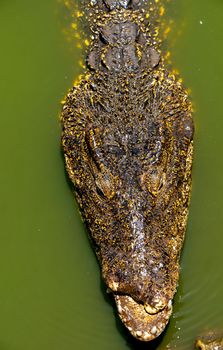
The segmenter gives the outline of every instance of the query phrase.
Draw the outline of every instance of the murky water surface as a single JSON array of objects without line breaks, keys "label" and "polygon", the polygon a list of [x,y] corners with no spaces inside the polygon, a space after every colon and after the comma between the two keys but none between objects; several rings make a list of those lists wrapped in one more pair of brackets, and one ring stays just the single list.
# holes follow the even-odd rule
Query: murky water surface
[{"label": "murky water surface", "polygon": [[[152,349],[151,344],[140,345],[128,337],[114,314],[113,308],[105,294],[95,257],[91,249],[65,174],[60,149],[59,103],[81,69],[78,64],[80,58],[79,51],[75,51],[62,34],[63,24],[61,8],[55,0],[30,1],[26,0],[12,1],[0,0],[0,31],[1,53],[0,57],[1,169],[1,180],[0,279],[0,350],[51,350],[92,349],[102,350]],[[223,329],[223,253],[223,187],[222,183],[223,161],[223,114],[222,110],[223,74],[222,56],[223,52],[223,2],[219,0],[178,0],[174,7],[175,29],[170,38],[173,64],[180,70],[186,85],[191,88],[196,111],[196,149],[193,179],[193,194],[186,242],[182,260],[182,270],[179,290],[175,300],[174,313],[169,326],[163,337],[152,348],[165,349],[167,345],[172,349],[191,349],[195,335],[211,328]]]}]

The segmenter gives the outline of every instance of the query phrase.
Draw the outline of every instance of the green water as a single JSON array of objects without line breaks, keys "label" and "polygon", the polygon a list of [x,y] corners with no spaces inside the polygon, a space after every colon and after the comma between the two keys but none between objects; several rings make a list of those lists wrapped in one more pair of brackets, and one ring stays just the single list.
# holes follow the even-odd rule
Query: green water
[{"label": "green water", "polygon": [[[69,186],[66,179],[59,145],[60,129],[58,117],[61,100],[80,69],[77,63],[80,57],[71,50],[62,33],[60,10],[56,0],[41,0],[34,2],[26,0],[15,1],[0,0],[0,58],[1,164],[0,211],[1,215],[0,246],[0,350],[97,350],[151,349],[150,345],[140,345],[130,340],[115,317],[113,308],[104,293],[96,260],[90,247]],[[166,333],[157,346],[158,349],[170,348],[190,349],[196,335],[210,328],[223,329],[223,253],[223,187],[222,182],[223,160],[223,117],[222,113],[223,71],[222,57],[223,53],[223,2],[219,0],[180,0],[175,11],[176,24],[182,34],[177,34],[172,48],[174,65],[180,69],[186,85],[191,88],[196,110],[196,151],[193,180],[193,192],[187,237],[182,262],[182,270],[179,290],[175,300],[174,314]]]}]

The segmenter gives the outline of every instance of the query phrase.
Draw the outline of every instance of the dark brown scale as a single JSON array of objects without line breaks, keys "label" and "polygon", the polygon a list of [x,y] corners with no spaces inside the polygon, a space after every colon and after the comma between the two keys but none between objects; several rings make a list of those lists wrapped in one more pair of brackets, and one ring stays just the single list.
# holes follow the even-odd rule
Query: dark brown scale
[{"label": "dark brown scale", "polygon": [[120,317],[133,336],[144,341],[152,340],[164,330],[172,311],[172,301],[175,294],[179,276],[179,259],[185,233],[191,184],[191,173],[193,146],[193,131],[192,108],[186,92],[176,77],[167,70],[156,35],[156,27],[155,14],[159,12],[158,5],[152,3],[145,5],[143,1],[113,0],[93,0],[86,10],[89,17],[89,24],[93,37],[87,57],[88,69],[80,84],[71,89],[66,98],[61,117],[63,128],[62,142],[64,151],[67,171],[75,187],[82,214],[88,226],[90,235],[96,247],[96,252],[101,265],[103,279],[115,299]]}]

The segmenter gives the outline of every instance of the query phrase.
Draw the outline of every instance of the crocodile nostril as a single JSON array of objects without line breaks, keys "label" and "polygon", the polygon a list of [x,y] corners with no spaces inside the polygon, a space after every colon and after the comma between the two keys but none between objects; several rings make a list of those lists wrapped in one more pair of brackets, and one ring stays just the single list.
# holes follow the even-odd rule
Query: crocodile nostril
[{"label": "crocodile nostril", "polygon": [[165,298],[159,297],[153,299],[151,304],[146,303],[144,306],[145,309],[147,313],[152,314],[152,315],[157,313],[164,309],[164,308],[168,306],[168,302]]},{"label": "crocodile nostril", "polygon": [[158,313],[161,309],[162,311],[162,309],[155,307],[154,307],[149,304],[145,304],[144,307],[147,313],[152,315]]}]

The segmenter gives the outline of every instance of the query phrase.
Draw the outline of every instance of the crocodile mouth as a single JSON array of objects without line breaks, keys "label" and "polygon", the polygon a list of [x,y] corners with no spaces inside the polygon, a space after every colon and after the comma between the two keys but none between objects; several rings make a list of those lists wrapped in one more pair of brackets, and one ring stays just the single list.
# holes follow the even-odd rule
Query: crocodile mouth
[{"label": "crocodile mouth", "polygon": [[150,341],[158,337],[162,333],[166,326],[168,322],[172,312],[172,300],[169,300],[168,304],[162,309],[157,311],[155,314],[151,307],[151,309],[140,303],[136,301],[131,297],[127,295],[114,294],[115,301],[116,303],[119,316],[122,321],[127,328],[134,337],[141,341]]}]

